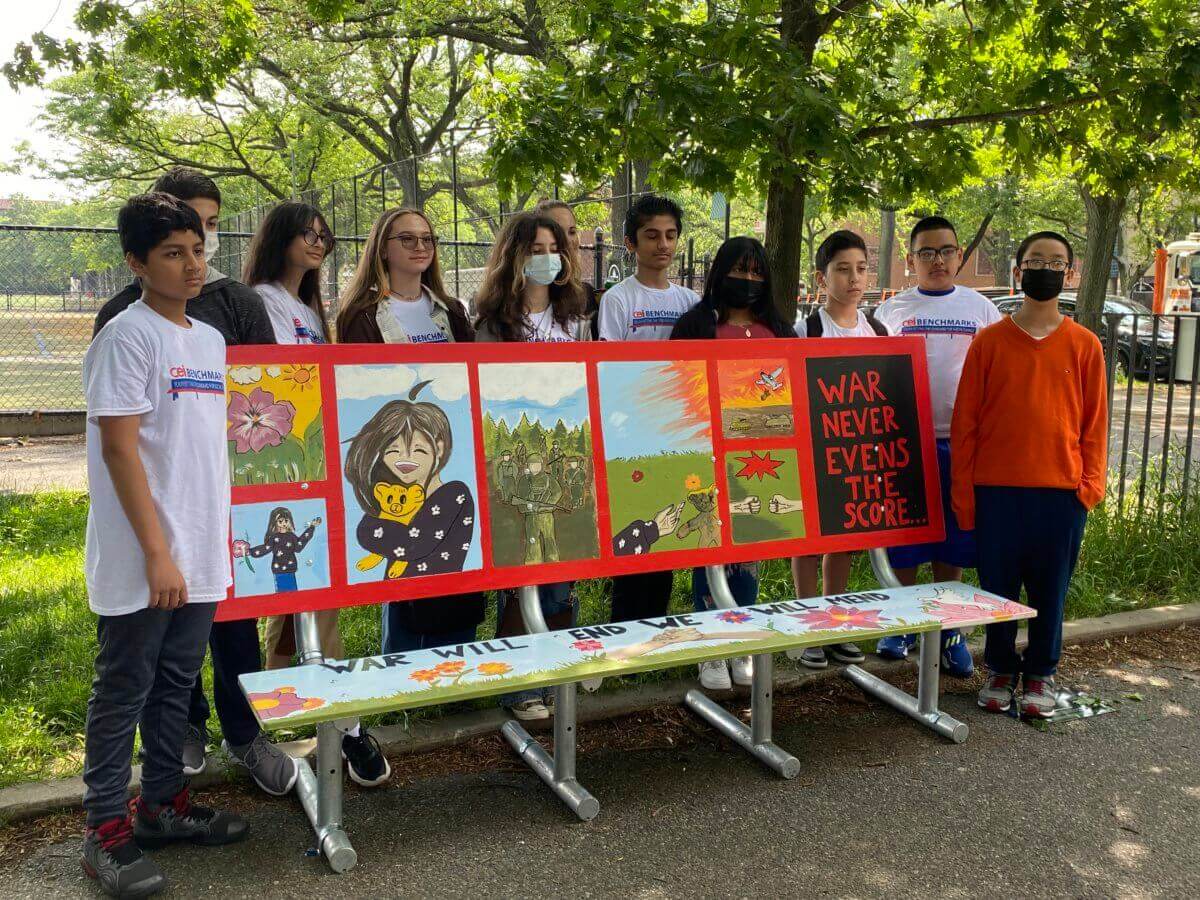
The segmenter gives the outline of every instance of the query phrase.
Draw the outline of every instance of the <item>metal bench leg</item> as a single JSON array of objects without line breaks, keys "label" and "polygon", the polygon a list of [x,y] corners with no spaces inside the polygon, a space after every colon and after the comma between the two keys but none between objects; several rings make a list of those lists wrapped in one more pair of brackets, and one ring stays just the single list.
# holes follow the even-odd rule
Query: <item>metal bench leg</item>
[{"label": "metal bench leg", "polygon": [[[357,865],[357,855],[342,827],[343,807],[343,762],[341,754],[342,731],[337,722],[326,722],[317,726],[317,769],[316,773],[306,760],[298,760],[299,774],[296,785],[296,792],[317,838],[318,846],[333,872],[340,874]],[[298,651],[301,665],[319,664],[323,662],[315,613],[308,612],[295,615]]]},{"label": "metal bench leg", "polygon": [[753,673],[751,707],[751,723],[749,727],[697,689],[689,690],[684,699],[685,705],[716,729],[781,776],[788,779],[793,778],[800,772],[799,760],[772,742],[773,673],[773,658],[770,653],[753,656]]},{"label": "metal bench leg", "polygon": [[[550,756],[522,725],[514,720],[507,721],[500,730],[517,753],[530,767],[581,820],[586,821],[595,817],[599,810],[599,803],[576,779],[575,762],[577,718],[576,685],[572,683],[555,687],[554,756]],[[549,629],[542,613],[537,589],[534,585],[519,588],[520,607],[527,630],[531,633],[547,633]]]},{"label": "metal bench leg", "polygon": [[845,667],[841,673],[864,692],[881,700],[956,743],[963,743],[968,737],[968,726],[938,709],[940,650],[940,631],[926,631],[919,635],[920,654],[919,661],[918,692],[915,698],[887,682],[855,665]]},{"label": "metal bench leg", "polygon": [[576,742],[576,685],[572,683],[555,686],[554,753],[553,757],[515,720],[508,721],[501,728],[503,735],[521,758],[581,820],[588,821],[599,813],[599,802],[576,779],[575,764]]}]

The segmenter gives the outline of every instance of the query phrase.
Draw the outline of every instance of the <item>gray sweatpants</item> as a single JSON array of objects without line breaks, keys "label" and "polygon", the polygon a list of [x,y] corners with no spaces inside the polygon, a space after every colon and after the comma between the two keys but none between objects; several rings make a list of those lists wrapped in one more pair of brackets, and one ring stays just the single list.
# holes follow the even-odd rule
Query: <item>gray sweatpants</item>
[{"label": "gray sweatpants", "polygon": [[84,773],[87,825],[94,826],[125,815],[135,731],[139,726],[145,755],[141,779],[142,795],[150,804],[161,804],[175,797],[186,783],[182,771],[182,746],[186,728],[190,694],[204,657],[217,603],[196,603],[168,611],[149,608],[123,616],[100,616],[97,628],[99,646],[86,723]]}]

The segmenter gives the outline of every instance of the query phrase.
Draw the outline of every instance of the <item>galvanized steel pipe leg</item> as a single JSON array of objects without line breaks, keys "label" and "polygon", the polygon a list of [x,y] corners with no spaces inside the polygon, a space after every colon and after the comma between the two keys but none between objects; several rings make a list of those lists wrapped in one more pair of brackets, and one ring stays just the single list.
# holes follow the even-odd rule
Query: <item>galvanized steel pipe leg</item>
[{"label": "galvanized steel pipe leg", "polygon": [[554,729],[555,751],[553,758],[517,721],[506,722],[501,729],[502,734],[522,759],[581,820],[588,821],[599,813],[599,803],[575,778],[576,701],[574,684],[556,686],[556,705]]},{"label": "galvanized steel pipe leg", "polygon": [[[357,864],[357,855],[342,827],[343,803],[343,764],[341,752],[342,732],[334,721],[318,725],[316,773],[305,760],[299,760],[299,775],[296,786],[297,795],[317,837],[318,847],[333,871],[340,874]],[[301,663],[307,665],[323,663],[315,613],[297,613],[295,620],[297,643]]]},{"label": "galvanized steel pipe leg", "polygon": [[792,779],[800,772],[799,760],[771,741],[771,725],[773,709],[773,658],[769,653],[754,656],[751,707],[751,723],[749,727],[699,690],[689,690],[684,699],[685,705],[719,731],[783,778]]},{"label": "galvanized steel pipe leg", "polygon": [[885,681],[855,665],[848,666],[841,671],[844,676],[866,693],[883,701],[957,744],[964,742],[968,736],[968,726],[938,709],[938,692],[940,656],[940,631],[929,631],[919,634],[920,654],[918,680],[918,696],[914,697]]}]

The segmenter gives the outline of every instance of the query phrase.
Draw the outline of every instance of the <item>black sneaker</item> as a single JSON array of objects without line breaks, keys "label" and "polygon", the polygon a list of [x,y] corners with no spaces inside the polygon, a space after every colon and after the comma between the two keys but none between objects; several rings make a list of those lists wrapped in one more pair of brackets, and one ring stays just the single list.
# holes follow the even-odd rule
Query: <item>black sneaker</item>
[{"label": "black sneaker", "polygon": [[246,839],[249,830],[247,820],[234,814],[192,804],[186,787],[170,803],[155,807],[148,804],[141,798],[136,801],[133,834],[138,844],[144,848],[158,848],[177,841],[185,841],[206,846],[231,844]]},{"label": "black sneaker", "polygon": [[848,642],[844,642],[830,645],[825,648],[827,652],[835,661],[846,664],[855,664],[865,662],[865,656],[861,650],[856,644]]},{"label": "black sneaker", "polygon": [[348,734],[343,736],[342,747],[342,754],[348,765],[348,774],[353,781],[363,787],[372,787],[380,785],[390,778],[391,768],[376,739],[364,729],[356,737]]},{"label": "black sneaker", "polygon": [[87,876],[98,881],[103,891],[110,896],[121,898],[137,898],[149,896],[162,890],[167,886],[167,879],[153,861],[144,855],[136,843],[128,817],[110,820],[94,828],[87,828],[82,848],[81,865]]}]

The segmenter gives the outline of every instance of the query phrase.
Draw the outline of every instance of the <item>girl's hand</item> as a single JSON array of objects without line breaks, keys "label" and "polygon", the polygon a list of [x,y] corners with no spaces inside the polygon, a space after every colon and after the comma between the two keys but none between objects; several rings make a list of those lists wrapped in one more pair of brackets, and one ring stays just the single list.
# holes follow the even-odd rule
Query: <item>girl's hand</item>
[{"label": "girl's hand", "polygon": [[311,527],[315,528],[316,526],[320,525],[322,521],[322,517],[316,517],[308,523],[307,527]]},{"label": "girl's hand", "polygon": [[185,581],[180,571],[168,553],[149,556],[146,562],[146,574],[149,587],[149,608],[169,610],[176,609],[187,603],[187,589]]}]

